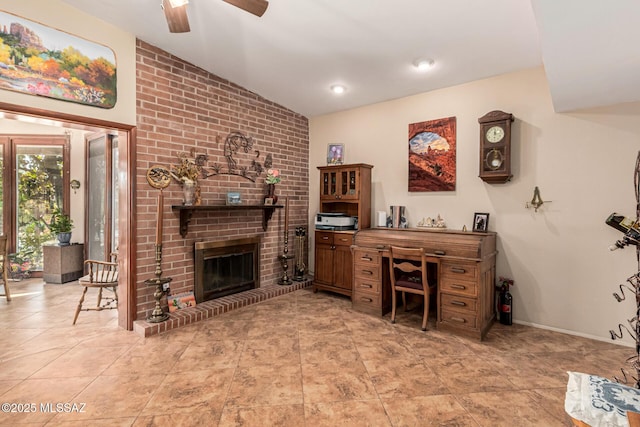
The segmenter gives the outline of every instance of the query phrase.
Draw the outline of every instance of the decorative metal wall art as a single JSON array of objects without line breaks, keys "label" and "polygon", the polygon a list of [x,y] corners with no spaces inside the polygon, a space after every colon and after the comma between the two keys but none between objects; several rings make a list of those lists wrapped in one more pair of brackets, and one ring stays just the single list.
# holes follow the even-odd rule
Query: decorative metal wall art
[{"label": "decorative metal wall art", "polygon": [[[260,151],[254,148],[254,141],[252,137],[249,137],[238,131],[234,131],[227,135],[224,142],[223,152],[227,165],[226,170],[222,164],[216,163],[211,166],[210,170],[203,170],[203,174],[205,178],[217,175],[236,175],[255,182],[265,169],[271,168],[272,164],[272,154],[267,154],[263,164],[259,160],[261,154]],[[203,160],[208,160],[208,157]]]}]

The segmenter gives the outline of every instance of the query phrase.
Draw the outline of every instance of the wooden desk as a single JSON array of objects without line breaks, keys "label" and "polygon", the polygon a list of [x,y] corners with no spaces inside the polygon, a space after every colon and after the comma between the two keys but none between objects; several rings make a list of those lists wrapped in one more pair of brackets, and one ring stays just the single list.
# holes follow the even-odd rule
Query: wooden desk
[{"label": "wooden desk", "polygon": [[436,257],[440,260],[440,267],[437,273],[437,328],[476,338],[482,340],[491,326],[495,316],[495,293],[494,286],[495,276],[496,236],[494,232],[480,233],[433,229],[400,229],[375,228],[357,231],[352,248],[354,268],[353,308],[362,311],[382,316],[391,310],[391,294],[388,257],[388,249],[390,245],[423,248],[427,256]]}]

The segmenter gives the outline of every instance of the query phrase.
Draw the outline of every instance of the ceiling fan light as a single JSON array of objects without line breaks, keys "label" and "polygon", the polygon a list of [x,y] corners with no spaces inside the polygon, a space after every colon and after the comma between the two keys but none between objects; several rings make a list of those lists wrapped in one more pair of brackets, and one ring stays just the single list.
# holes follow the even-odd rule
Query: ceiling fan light
[{"label": "ceiling fan light", "polygon": [[435,63],[433,59],[425,59],[421,58],[414,61],[414,65],[418,70],[419,71],[423,72],[427,71],[433,67]]},{"label": "ceiling fan light", "polygon": [[172,8],[183,6],[189,3],[189,0],[169,0],[169,2]]}]

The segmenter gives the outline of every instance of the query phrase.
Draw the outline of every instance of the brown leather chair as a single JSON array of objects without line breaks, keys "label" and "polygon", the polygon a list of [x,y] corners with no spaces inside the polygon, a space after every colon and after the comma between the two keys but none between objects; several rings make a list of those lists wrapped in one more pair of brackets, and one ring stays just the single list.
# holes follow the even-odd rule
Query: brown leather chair
[{"label": "brown leather chair", "polygon": [[[91,260],[86,260],[84,263],[88,270],[88,274],[79,279],[79,284],[83,286],[84,288],[74,316],[73,325],[75,325],[80,311],[91,311],[89,310],[99,311],[107,309],[117,309],[118,303],[117,286],[118,288],[118,266],[117,262],[111,262]],[[94,288],[98,289],[98,295],[96,307],[83,308],[84,298],[89,288]],[[113,296],[103,297],[103,290],[113,292]]]},{"label": "brown leather chair", "polygon": [[9,241],[7,235],[0,235],[0,266],[2,269],[0,275],[3,287],[4,287],[4,293],[0,294],[0,296],[5,296],[7,301],[11,301],[10,289],[9,288],[8,273],[10,266],[8,253],[9,251]]},{"label": "brown leather chair", "polygon": [[396,293],[402,291],[403,307],[407,311],[406,298],[406,293],[421,295],[423,296],[423,313],[422,330],[426,332],[430,303],[430,295],[436,293],[436,279],[429,280],[428,267],[427,263],[433,263],[439,266],[439,259],[436,257],[427,257],[423,249],[419,248],[408,248],[391,246],[389,251],[390,267],[390,278],[392,290],[392,309],[391,322],[395,324],[396,318],[396,308],[397,304]]}]

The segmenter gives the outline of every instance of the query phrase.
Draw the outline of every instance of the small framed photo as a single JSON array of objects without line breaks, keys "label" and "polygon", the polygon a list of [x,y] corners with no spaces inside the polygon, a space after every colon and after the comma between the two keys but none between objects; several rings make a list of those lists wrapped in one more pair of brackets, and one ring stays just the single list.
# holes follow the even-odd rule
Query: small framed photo
[{"label": "small framed photo", "polygon": [[229,205],[237,205],[242,203],[241,196],[242,195],[238,192],[229,192],[227,193],[226,204]]},{"label": "small framed photo", "polygon": [[340,165],[344,164],[344,160],[345,150],[344,144],[328,144],[327,155],[327,165]]},{"label": "small framed photo", "polygon": [[474,215],[473,226],[473,231],[476,232],[486,232],[488,228],[489,214],[490,213],[475,213]]},{"label": "small framed photo", "polygon": [[264,199],[264,205],[270,206],[274,204],[274,202],[273,198],[270,198],[268,197]]}]

